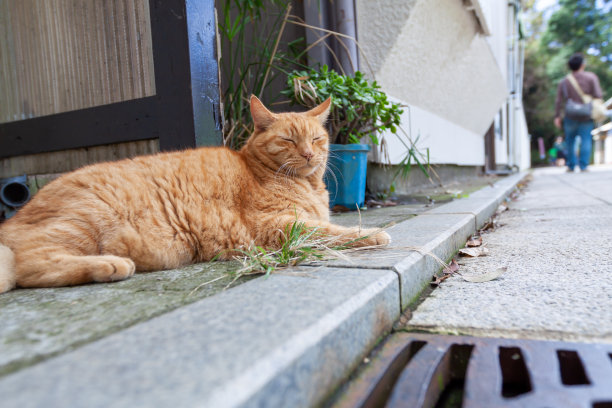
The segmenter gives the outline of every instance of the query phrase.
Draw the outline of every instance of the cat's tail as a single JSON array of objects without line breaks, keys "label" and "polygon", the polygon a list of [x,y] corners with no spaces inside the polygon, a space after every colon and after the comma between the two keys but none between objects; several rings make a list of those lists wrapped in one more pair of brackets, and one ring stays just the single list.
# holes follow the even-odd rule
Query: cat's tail
[{"label": "cat's tail", "polygon": [[14,288],[16,283],[15,270],[15,259],[13,251],[8,247],[0,244],[0,293],[6,292]]}]

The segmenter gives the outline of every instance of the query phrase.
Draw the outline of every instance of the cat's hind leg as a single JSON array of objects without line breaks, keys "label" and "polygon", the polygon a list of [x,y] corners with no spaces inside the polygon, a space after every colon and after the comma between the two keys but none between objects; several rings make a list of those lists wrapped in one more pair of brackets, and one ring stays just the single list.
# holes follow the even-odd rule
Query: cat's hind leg
[{"label": "cat's hind leg", "polygon": [[18,287],[50,287],[69,286],[94,282],[111,282],[125,279],[133,275],[136,269],[133,261],[128,258],[111,255],[75,255],[64,251],[60,248],[39,248],[25,253],[16,251],[16,282]]}]

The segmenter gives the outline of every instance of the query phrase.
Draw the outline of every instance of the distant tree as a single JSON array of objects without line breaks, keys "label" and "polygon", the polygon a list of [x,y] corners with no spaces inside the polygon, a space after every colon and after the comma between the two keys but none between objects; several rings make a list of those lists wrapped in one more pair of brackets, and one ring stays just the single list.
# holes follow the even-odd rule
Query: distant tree
[{"label": "distant tree", "polygon": [[553,51],[564,48],[568,48],[574,51],[581,51],[589,54],[608,64],[612,63],[612,15],[611,11],[612,5],[612,0],[559,0],[559,7],[548,21],[548,26],[543,38],[543,43]]},{"label": "distant tree", "polygon": [[525,52],[525,61],[523,85],[523,104],[530,134],[534,142],[540,137],[552,140],[556,132],[552,119],[554,116],[554,105],[551,101],[551,96],[554,92],[555,85],[547,73],[547,67],[549,58],[547,54],[541,52],[538,42],[527,44]]},{"label": "distant tree", "polygon": [[552,140],[555,134],[555,128],[551,120],[554,115],[554,106],[550,101],[554,85],[546,70],[551,56],[542,46],[541,39],[546,29],[546,24],[543,11],[535,8],[535,0],[528,0],[523,3],[524,11],[523,20],[525,31],[525,59],[523,85],[523,104],[529,131],[532,136],[533,149],[537,149],[537,139],[541,137]]},{"label": "distant tree", "polygon": [[574,52],[583,52],[586,58],[587,69],[598,74],[605,97],[612,97],[612,0],[559,0],[558,5],[546,24],[542,12],[534,9],[534,0],[528,0],[524,3],[526,26],[528,32],[525,56],[525,66],[523,100],[529,129],[534,141],[543,136],[547,145],[552,145],[553,139],[557,131],[552,124],[557,84],[568,72],[567,61]]},{"label": "distant tree", "polygon": [[608,96],[612,96],[612,0],[559,0],[559,7],[549,19],[547,28],[541,40],[542,45],[551,57],[547,70],[553,81],[558,82],[567,72],[567,68],[561,62],[575,52],[585,53],[588,70],[595,72],[599,77],[604,91]]}]

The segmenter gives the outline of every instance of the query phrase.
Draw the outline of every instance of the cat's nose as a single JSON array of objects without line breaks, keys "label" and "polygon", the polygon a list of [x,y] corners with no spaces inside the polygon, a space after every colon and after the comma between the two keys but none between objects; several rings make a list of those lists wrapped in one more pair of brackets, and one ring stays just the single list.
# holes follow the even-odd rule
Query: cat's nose
[{"label": "cat's nose", "polygon": [[312,160],[313,154],[311,151],[307,151],[302,153],[301,152],[302,157],[303,157],[308,161]]}]

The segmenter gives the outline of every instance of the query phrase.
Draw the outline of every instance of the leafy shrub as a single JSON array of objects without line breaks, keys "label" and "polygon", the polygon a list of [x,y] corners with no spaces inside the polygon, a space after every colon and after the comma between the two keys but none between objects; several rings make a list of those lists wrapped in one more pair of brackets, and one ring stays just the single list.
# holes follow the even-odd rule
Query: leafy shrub
[{"label": "leafy shrub", "polygon": [[328,97],[332,96],[332,106],[328,123],[330,132],[330,142],[338,144],[361,143],[361,139],[368,136],[374,144],[379,144],[378,134],[386,130],[396,134],[402,112],[401,105],[389,101],[386,94],[382,91],[376,81],[370,82],[358,71],[352,76],[342,75],[330,69],[325,65],[317,69],[312,69],[308,71],[294,71],[288,76],[287,87],[282,93],[288,97],[292,103],[312,108],[325,101]]}]

